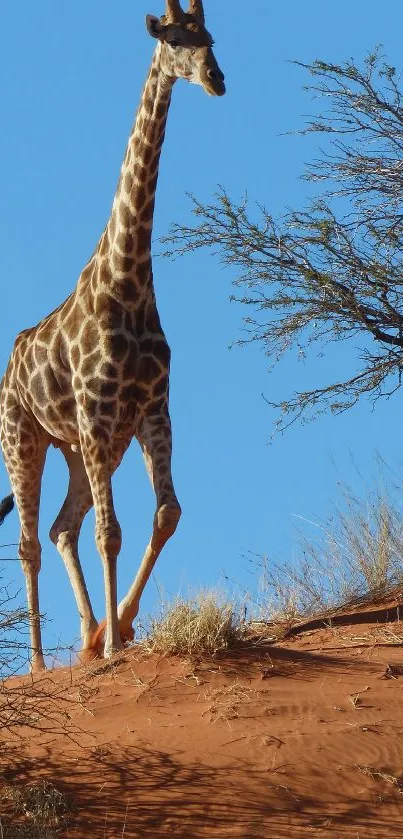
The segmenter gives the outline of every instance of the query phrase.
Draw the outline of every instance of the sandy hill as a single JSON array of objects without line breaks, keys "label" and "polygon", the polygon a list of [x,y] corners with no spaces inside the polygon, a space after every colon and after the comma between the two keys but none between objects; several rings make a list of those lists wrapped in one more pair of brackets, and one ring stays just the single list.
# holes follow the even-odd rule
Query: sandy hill
[{"label": "sandy hill", "polygon": [[[42,683],[49,695],[48,723],[41,721],[38,732],[18,727],[11,733],[3,729],[0,766],[3,788],[25,786],[46,779],[65,795],[73,808],[57,834],[66,839],[162,839],[169,836],[184,839],[280,839],[294,837],[374,839],[403,836],[403,633],[398,622],[382,623],[374,621],[322,628],[313,627],[274,644],[256,637],[217,657],[195,661],[149,655],[134,647],[110,661],[52,671]],[[28,689],[30,678],[13,681],[14,688]],[[70,718],[64,725],[56,718],[60,710]],[[7,807],[3,803],[2,824],[7,825]],[[21,817],[26,830],[29,812]]]}]

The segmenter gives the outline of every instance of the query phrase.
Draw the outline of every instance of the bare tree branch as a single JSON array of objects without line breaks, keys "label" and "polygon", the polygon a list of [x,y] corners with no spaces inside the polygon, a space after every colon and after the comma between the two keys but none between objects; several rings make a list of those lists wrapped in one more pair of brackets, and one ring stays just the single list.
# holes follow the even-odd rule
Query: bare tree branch
[{"label": "bare tree branch", "polygon": [[238,342],[260,341],[275,363],[295,344],[306,353],[316,345],[361,338],[356,371],[346,380],[304,393],[296,393],[274,404],[281,409],[280,429],[299,417],[308,419],[327,408],[337,412],[353,405],[365,394],[375,400],[400,388],[403,355],[403,102],[396,70],[385,63],[378,51],[368,56],[362,70],[351,61],[339,66],[318,60],[310,64],[295,63],[313,75],[314,83],[307,88],[326,101],[326,112],[309,121],[302,133],[318,132],[329,135],[328,148],[309,167],[303,178],[321,184],[323,192],[302,211],[292,210],[280,221],[275,221],[264,205],[251,206],[246,198],[238,202],[231,199],[224,188],[219,189],[211,204],[204,204],[191,196],[195,225],[174,224],[165,239],[165,256],[176,257],[203,247],[211,248],[224,265],[236,268],[235,286],[243,291],[232,297],[252,311],[245,319],[247,335]]}]

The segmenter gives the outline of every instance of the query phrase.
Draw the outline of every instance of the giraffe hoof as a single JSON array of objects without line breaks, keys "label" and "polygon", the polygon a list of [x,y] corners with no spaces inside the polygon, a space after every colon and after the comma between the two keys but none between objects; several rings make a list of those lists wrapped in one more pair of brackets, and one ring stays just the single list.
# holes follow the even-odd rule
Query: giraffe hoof
[{"label": "giraffe hoof", "polygon": [[[99,623],[97,628],[90,639],[90,640],[84,651],[86,655],[92,656],[92,658],[100,657],[104,654],[106,618]],[[119,626],[120,640],[121,638],[122,646],[134,640],[134,630],[132,626],[124,627]]]}]

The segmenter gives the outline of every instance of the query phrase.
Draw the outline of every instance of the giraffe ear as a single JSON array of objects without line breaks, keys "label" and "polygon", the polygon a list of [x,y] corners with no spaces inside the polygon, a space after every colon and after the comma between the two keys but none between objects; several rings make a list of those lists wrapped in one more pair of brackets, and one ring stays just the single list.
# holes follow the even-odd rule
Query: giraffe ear
[{"label": "giraffe ear", "polygon": [[152,37],[157,39],[160,38],[162,27],[159,18],[158,18],[150,14],[146,16],[146,24],[148,32]]}]

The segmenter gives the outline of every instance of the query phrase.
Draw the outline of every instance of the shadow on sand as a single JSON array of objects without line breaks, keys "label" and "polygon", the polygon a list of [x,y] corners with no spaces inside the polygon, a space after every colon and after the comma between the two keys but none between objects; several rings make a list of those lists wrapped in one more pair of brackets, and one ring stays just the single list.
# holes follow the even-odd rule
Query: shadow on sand
[{"label": "shadow on sand", "polygon": [[[142,747],[141,748],[101,750],[97,753],[85,752],[72,764],[62,758],[59,765],[53,760],[25,761],[19,758],[0,773],[3,783],[26,784],[43,777],[49,780],[74,803],[74,811],[69,823],[59,835],[65,839],[121,839],[165,839],[172,836],[182,839],[289,839],[291,827],[293,837],[306,836],[308,832],[321,837],[351,837],[363,836],[373,839],[400,836],[401,820],[390,815],[396,808],[389,808],[383,817],[375,797],[366,796],[358,801],[352,796],[348,800],[332,795],[333,803],[321,801],[315,795],[315,778],[312,772],[306,782],[298,783],[297,788],[278,771],[255,771],[240,760],[225,768],[215,768],[195,763],[181,762],[181,754],[167,754]],[[391,794],[390,803],[396,804],[396,797]]]}]

